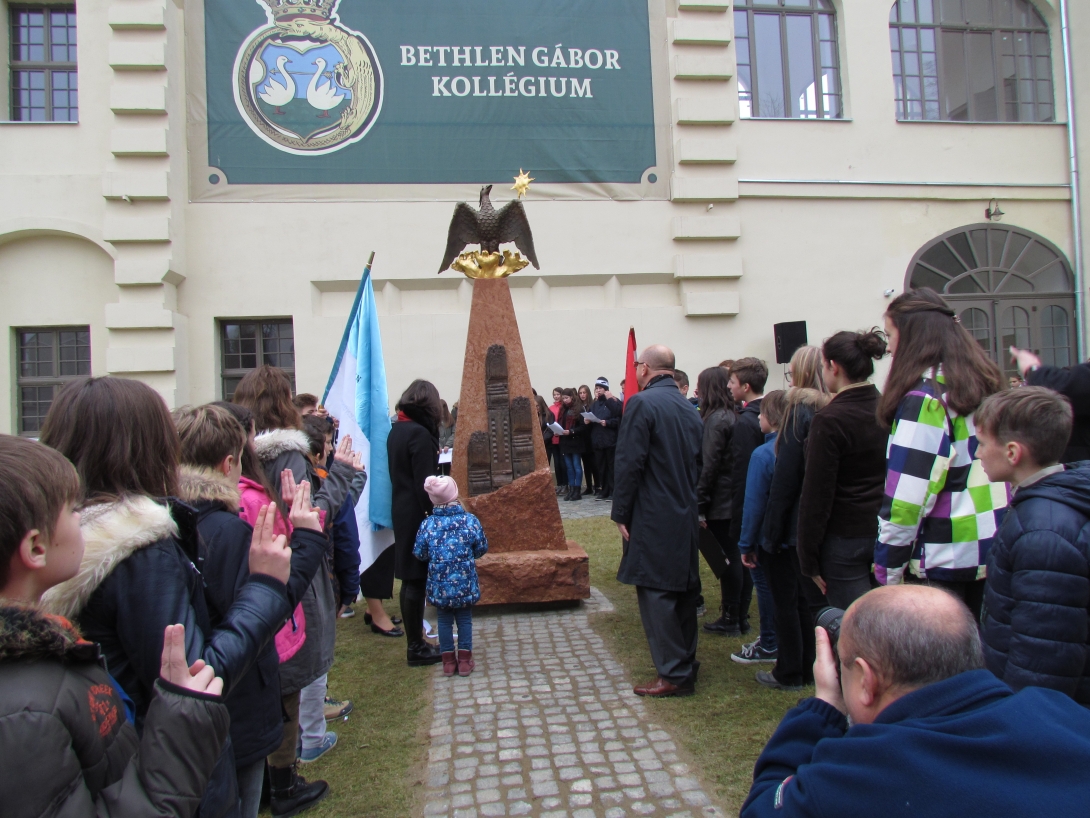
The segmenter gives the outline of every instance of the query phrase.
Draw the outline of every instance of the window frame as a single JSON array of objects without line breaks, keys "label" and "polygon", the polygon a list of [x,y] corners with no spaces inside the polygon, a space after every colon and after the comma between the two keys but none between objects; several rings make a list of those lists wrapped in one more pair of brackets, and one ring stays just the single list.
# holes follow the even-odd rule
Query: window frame
[{"label": "window frame", "polygon": [[[821,0],[810,0],[810,6],[786,6],[784,0],[764,0],[768,4],[746,0],[737,0],[732,7],[732,25],[734,14],[742,13],[747,15],[746,39],[748,46],[747,61],[738,63],[749,67],[749,93],[751,115],[740,119],[805,121],[818,120],[823,121],[845,119],[843,83],[837,13],[835,8],[826,8],[816,5]],[[778,15],[779,20],[781,75],[783,79],[785,108],[790,109],[790,65],[788,55],[787,16],[811,15],[811,47],[816,109],[816,116],[793,116],[786,113],[782,116],[751,113],[758,107],[759,79],[757,75],[757,49],[754,25],[754,13]],[[834,67],[822,66],[820,25],[818,18],[827,14],[831,19]],[[822,91],[823,68],[830,68],[836,72],[836,89],[827,93]],[[838,110],[834,117],[825,110],[825,97],[836,98]]]},{"label": "window frame", "polygon": [[[292,394],[296,393],[295,364],[295,346],[294,321],[292,316],[281,317],[237,318],[217,318],[218,357],[220,373],[220,393],[223,400],[229,401],[234,394],[233,390],[228,391],[228,381],[242,378],[248,373],[268,362],[266,356],[276,355],[277,364],[271,364],[283,370],[291,380]],[[230,339],[226,337],[227,327],[232,325],[241,327],[246,326],[255,327],[255,353],[257,362],[255,367],[227,368],[227,355],[241,355],[250,353],[228,353],[227,343]],[[289,324],[292,329],[292,367],[279,366],[279,356],[285,354],[279,350],[275,353],[265,351],[264,326]]]},{"label": "window frame", "polygon": [[[91,325],[60,325],[58,326],[36,326],[14,327],[15,339],[13,346],[15,357],[15,393],[16,411],[15,416],[17,435],[25,437],[37,437],[40,433],[40,429],[28,430],[24,429],[24,417],[22,388],[54,387],[54,393],[50,403],[56,396],[56,391],[70,381],[91,376],[92,372],[91,343]],[[53,375],[48,376],[34,375],[30,376],[24,375],[22,367],[24,346],[23,335],[28,333],[49,334],[53,337],[52,352]],[[61,366],[60,353],[61,349],[60,336],[61,332],[81,332],[87,335],[87,357],[85,362],[77,357],[76,364],[86,363],[86,371],[68,375],[61,374]]]},{"label": "window frame", "polygon": [[[73,23],[72,31],[77,34],[75,42],[66,44],[77,50],[77,60],[57,61],[51,59],[22,61],[17,59],[15,34],[17,27],[16,16],[22,12],[40,12],[44,15],[43,24],[43,56],[52,57],[52,13],[60,11],[76,15],[76,5],[70,2],[60,3],[9,3],[7,14],[8,36],[8,65],[7,91],[9,98],[7,114],[11,122],[62,122],[79,123],[78,30]],[[20,89],[16,87],[16,78],[19,71],[41,71],[44,75],[44,119],[19,118],[17,114],[23,110],[18,104]],[[71,118],[57,119],[55,115],[53,78],[54,72],[75,75],[76,87],[67,89],[68,94],[75,94],[75,105],[64,106],[66,110],[74,112]]]},{"label": "window frame", "polygon": [[[1052,60],[1051,28],[1032,0],[1024,0],[1037,17],[1041,27],[1021,27],[1016,24],[994,23],[946,22],[942,21],[941,0],[913,0],[915,15],[919,19],[919,2],[932,2],[932,22],[901,22],[899,18],[902,0],[894,0],[891,6],[889,30],[898,32],[898,47],[894,52],[891,39],[891,59],[897,59],[900,70],[893,73],[894,80],[901,79],[903,96],[899,99],[894,95],[897,122],[934,122],[1015,124],[1044,124],[1056,122],[1056,89]],[[966,91],[966,119],[954,119],[944,116],[943,86],[947,66],[943,39],[946,31],[961,34],[964,78],[968,83],[972,75],[965,35],[971,33],[989,33],[991,41],[992,69],[997,119],[976,119],[975,114],[977,102],[973,93]],[[1019,55],[1014,52],[1015,70],[1014,80],[1016,88],[1029,81],[1033,89],[1033,99],[1029,104],[1033,106],[1034,118],[1022,119],[1022,110],[1027,103],[1019,99],[1014,104],[1018,112],[1017,119],[1006,119],[1007,102],[1003,92],[1006,79],[1002,73],[1002,39],[1004,34],[1012,35],[1025,34],[1030,38],[1030,67],[1041,58],[1033,53],[1033,39],[1042,33],[1048,40],[1048,53],[1044,58],[1048,66],[1048,77],[1022,77],[1019,72]],[[917,41],[916,53],[921,54],[919,33],[926,28],[934,32],[937,100],[937,118],[926,117],[927,100],[923,96],[919,101],[924,115],[917,117],[907,115],[910,102],[904,90],[904,43],[903,32],[907,29],[915,29]],[[1038,90],[1040,82],[1048,82],[1051,98],[1043,102],[1039,100]],[[1050,108],[1049,119],[1038,118],[1042,104]],[[994,13],[996,0],[988,0]],[[920,80],[924,80],[921,67]]]}]

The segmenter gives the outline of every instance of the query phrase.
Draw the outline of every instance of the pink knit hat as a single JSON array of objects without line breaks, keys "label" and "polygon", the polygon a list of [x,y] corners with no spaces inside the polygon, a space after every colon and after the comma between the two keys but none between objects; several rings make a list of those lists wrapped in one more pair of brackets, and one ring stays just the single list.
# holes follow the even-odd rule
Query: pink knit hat
[{"label": "pink knit hat", "polygon": [[450,476],[430,476],[424,480],[424,486],[434,506],[442,505],[458,500],[458,487],[455,481]]}]

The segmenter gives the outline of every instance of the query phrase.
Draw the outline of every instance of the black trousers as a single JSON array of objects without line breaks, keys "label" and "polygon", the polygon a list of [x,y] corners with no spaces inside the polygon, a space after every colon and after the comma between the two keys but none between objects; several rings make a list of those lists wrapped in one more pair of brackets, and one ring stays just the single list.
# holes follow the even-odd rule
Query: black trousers
[{"label": "black trousers", "polygon": [[373,564],[360,574],[360,592],[365,599],[389,599],[393,597],[394,574],[394,548],[392,544],[382,552]]},{"label": "black trousers", "polygon": [[611,496],[614,486],[614,463],[616,446],[593,450],[597,468],[597,474],[603,497]]},{"label": "black trousers", "polygon": [[731,519],[724,520],[706,520],[708,529],[719,543],[728,562],[726,572],[720,580],[722,598],[721,605],[723,611],[728,610],[728,606],[738,606],[737,615],[739,619],[747,619],[753,592],[752,576],[742,563],[737,541],[731,536]]},{"label": "black trousers", "polygon": [[919,580],[914,575],[910,577],[906,570],[906,583],[921,583],[946,590],[963,601],[970,610],[975,620],[979,623],[983,605],[986,580],[968,581],[949,581],[929,579]]},{"label": "black trousers", "polygon": [[758,550],[760,565],[764,570],[772,593],[778,646],[778,658],[772,672],[777,681],[786,685],[813,684],[813,666],[816,656],[814,615],[826,602],[813,580],[801,574],[796,548],[790,547],[771,554],[762,548]]},{"label": "black trousers", "polygon": [[424,641],[423,629],[424,613],[426,601],[426,579],[402,580],[399,601],[404,630],[409,648],[417,646]]},{"label": "black trousers", "polygon": [[829,605],[846,610],[850,604],[876,586],[871,571],[873,561],[875,536],[863,538],[845,538],[828,535],[821,545],[819,559],[822,577],[826,583],[826,595]]},{"label": "black trousers", "polygon": [[695,674],[698,622],[696,614],[696,590],[675,592],[636,585],[637,599],[642,622],[649,645],[651,656],[659,676],[672,684],[682,684]]},{"label": "black trousers", "polygon": [[593,451],[586,451],[581,456],[584,476],[588,490],[593,492],[596,488],[600,488],[601,484],[600,478],[598,474],[596,459]]},{"label": "black trousers", "polygon": [[567,486],[567,476],[565,462],[557,444],[553,444],[549,438],[545,444],[548,457],[552,463],[555,471],[556,486]]}]

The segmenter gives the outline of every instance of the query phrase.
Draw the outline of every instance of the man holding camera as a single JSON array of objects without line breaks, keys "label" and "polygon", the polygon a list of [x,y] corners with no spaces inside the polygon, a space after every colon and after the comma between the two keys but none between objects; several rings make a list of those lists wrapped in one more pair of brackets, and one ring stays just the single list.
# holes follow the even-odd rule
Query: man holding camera
[{"label": "man holding camera", "polygon": [[964,604],[944,590],[926,586],[904,585],[879,588],[858,599],[840,621],[826,612],[817,631],[816,694],[788,712],[756,762],[753,785],[741,812],[741,817],[863,815],[918,817],[922,815],[966,815],[1025,816],[1083,814],[1090,803],[1090,753],[1090,712],[1056,691],[1030,687],[1016,694],[985,669],[977,624]]}]

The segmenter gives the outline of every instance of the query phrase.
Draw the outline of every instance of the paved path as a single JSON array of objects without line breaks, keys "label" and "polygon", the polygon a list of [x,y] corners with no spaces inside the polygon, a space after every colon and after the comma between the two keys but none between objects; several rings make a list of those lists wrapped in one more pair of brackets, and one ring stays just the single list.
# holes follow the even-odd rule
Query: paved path
[{"label": "paved path", "polygon": [[649,815],[677,818],[723,818],[724,812],[712,804],[686,764],[679,761],[677,749],[667,732],[649,721],[642,701],[632,693],[632,683],[588,622],[589,613],[612,610],[612,604],[594,588],[591,600],[573,609],[531,613],[475,614],[474,633],[476,669],[470,677],[443,677],[440,665],[433,670],[434,705],[424,814],[428,817],[531,816],[538,818],[616,818]]},{"label": "paved path", "polygon": [[558,497],[558,502],[562,519],[583,519],[593,517],[610,516],[612,505],[612,500],[599,501],[592,496],[588,496],[578,501],[568,502]]}]

